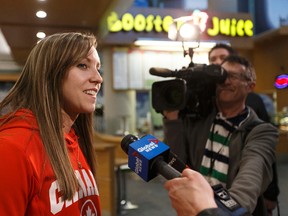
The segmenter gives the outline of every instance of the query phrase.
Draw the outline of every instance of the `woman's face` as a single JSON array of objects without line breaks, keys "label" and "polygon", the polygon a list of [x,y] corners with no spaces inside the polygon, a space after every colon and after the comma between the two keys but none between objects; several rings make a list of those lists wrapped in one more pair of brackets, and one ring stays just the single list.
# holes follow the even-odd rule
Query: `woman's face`
[{"label": "woman's face", "polygon": [[69,115],[71,119],[75,120],[80,113],[93,113],[96,107],[96,102],[97,94],[100,88],[103,81],[102,77],[99,73],[100,65],[101,67],[99,55],[93,46],[89,52],[87,57],[82,59],[80,62],[73,66],[68,70],[68,76],[64,79],[62,89],[64,103],[63,107],[63,111]]}]

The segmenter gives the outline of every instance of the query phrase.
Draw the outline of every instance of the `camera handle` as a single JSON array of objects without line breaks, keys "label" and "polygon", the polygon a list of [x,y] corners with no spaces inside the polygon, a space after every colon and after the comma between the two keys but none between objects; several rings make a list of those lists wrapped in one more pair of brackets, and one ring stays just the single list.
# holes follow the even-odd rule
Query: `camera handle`
[{"label": "camera handle", "polygon": [[192,60],[193,58],[194,52],[194,48],[188,48],[188,52],[187,50],[184,50],[184,58],[186,54],[187,55],[188,54],[190,58],[191,61],[190,62],[188,66],[189,68],[192,67],[190,68],[194,67],[194,64]]},{"label": "camera handle", "polygon": [[185,50],[184,45],[184,41],[182,41],[182,46],[184,55],[184,59],[186,55],[189,55],[190,59],[190,63],[189,63],[188,67],[194,67],[194,64],[192,59],[193,59],[194,52],[194,48],[198,48],[199,47],[199,43],[198,41],[198,46],[193,48],[191,47],[187,49],[189,50]]}]

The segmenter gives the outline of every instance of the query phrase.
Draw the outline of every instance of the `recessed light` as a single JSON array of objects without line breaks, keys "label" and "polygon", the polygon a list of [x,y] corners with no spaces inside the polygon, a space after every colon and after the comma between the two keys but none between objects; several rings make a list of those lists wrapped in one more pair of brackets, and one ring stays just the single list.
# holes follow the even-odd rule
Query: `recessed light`
[{"label": "recessed light", "polygon": [[39,18],[45,18],[47,15],[48,14],[44,11],[37,11],[36,16]]},{"label": "recessed light", "polygon": [[46,34],[43,32],[39,32],[36,34],[37,38],[42,39],[46,37]]}]

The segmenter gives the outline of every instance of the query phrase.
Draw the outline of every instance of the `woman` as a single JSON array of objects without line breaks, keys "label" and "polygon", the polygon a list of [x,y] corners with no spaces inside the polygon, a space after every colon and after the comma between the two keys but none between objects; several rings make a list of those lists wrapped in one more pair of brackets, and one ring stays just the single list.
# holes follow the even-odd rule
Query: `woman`
[{"label": "woman", "polygon": [[49,36],[38,43],[31,52],[17,82],[0,104],[0,109],[2,116],[0,120],[0,156],[1,160],[0,167],[1,176],[0,181],[0,215],[90,215],[101,215],[98,190],[95,181],[95,161],[93,147],[93,134],[92,119],[95,108],[97,95],[103,80],[99,73],[100,61],[96,48],[96,40],[93,35],[77,33],[63,33]]}]

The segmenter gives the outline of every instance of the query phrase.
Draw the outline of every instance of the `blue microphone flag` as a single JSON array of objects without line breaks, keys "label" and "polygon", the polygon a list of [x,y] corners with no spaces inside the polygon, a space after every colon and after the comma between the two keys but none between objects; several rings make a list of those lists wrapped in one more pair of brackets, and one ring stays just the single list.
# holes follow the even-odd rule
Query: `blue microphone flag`
[{"label": "blue microphone flag", "polygon": [[140,176],[143,180],[148,181],[149,181],[158,175],[157,171],[155,170],[150,171],[154,161],[157,158],[162,156],[164,161],[167,161],[169,156],[169,152],[170,148],[167,145],[160,141],[155,137],[149,134],[130,144],[128,150],[128,165],[130,169]]}]

